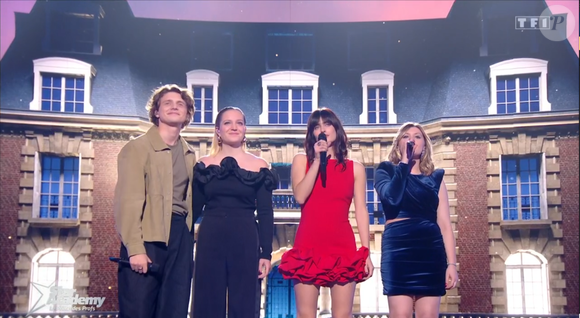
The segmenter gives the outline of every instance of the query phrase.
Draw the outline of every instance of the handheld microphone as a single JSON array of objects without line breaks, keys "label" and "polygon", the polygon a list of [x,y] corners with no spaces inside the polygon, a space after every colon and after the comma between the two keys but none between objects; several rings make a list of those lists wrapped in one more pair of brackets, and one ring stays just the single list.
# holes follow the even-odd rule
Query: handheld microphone
[{"label": "handheld microphone", "polygon": [[[327,157],[327,153],[326,151],[322,151],[321,153],[320,151],[320,167],[322,186],[326,188],[326,177]],[[327,137],[324,133],[320,133],[318,136],[318,141],[327,141]]]},{"label": "handheld microphone", "polygon": [[414,159],[412,158],[413,154],[413,149],[415,145],[414,141],[410,140],[408,141],[407,142],[407,155],[409,160]]},{"label": "handheld microphone", "polygon": [[[115,257],[109,257],[109,260],[115,262],[116,262],[122,265],[129,266],[130,268],[130,261]],[[148,271],[155,273],[159,271],[159,265],[154,263],[149,263],[148,266]]]}]

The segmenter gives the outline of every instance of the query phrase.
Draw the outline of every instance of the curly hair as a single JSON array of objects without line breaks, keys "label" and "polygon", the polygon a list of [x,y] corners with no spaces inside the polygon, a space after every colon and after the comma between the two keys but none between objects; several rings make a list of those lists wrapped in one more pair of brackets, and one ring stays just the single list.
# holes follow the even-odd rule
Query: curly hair
[{"label": "curly hair", "polygon": [[179,87],[178,85],[172,84],[168,84],[159,87],[154,90],[146,106],[150,120],[154,125],[159,126],[159,118],[155,115],[158,110],[160,106],[159,102],[164,95],[170,92],[174,92],[179,94],[186,104],[187,108],[187,112],[186,119],[183,123],[181,128],[184,128],[190,124],[193,118],[194,112],[195,112],[194,99],[192,91],[188,89]]}]

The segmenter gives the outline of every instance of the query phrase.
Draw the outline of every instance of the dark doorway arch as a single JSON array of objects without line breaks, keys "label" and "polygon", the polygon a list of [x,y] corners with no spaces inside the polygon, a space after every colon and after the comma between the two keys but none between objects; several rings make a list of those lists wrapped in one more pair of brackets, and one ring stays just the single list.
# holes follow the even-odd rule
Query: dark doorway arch
[{"label": "dark doorway arch", "polygon": [[296,312],[295,297],[293,288],[294,284],[292,280],[285,280],[278,271],[278,266],[274,266],[271,272],[268,276],[266,299],[266,318],[296,318]]}]

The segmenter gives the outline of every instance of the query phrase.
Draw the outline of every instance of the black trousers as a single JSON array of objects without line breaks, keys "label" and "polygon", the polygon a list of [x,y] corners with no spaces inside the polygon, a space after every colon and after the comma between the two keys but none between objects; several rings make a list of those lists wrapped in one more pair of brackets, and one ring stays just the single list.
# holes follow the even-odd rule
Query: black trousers
[{"label": "black trousers", "polygon": [[196,250],[196,262],[194,286],[193,311],[193,318],[226,318],[226,292],[227,294],[227,318],[255,318],[259,306],[258,271],[259,251],[257,225],[253,215],[245,216],[240,216],[235,213],[216,213],[212,211],[204,216],[199,228]]},{"label": "black trousers", "polygon": [[[193,238],[186,224],[184,216],[173,214],[171,222],[170,238],[167,245],[163,242],[145,242],[146,253],[152,262],[160,266],[159,271],[155,273],[139,274],[126,265],[119,265],[118,276],[119,318],[187,318],[193,271]],[[128,259],[127,249],[121,244],[120,258]]]}]

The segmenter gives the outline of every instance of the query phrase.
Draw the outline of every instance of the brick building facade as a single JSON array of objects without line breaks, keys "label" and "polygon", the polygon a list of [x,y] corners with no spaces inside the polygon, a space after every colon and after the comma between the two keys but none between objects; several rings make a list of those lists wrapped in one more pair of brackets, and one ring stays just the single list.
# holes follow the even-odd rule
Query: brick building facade
[{"label": "brick building facade", "polygon": [[[374,24],[340,23],[329,28],[322,24],[300,24],[300,38],[292,36],[295,24],[205,23],[134,18],[126,1],[80,1],[72,7],[47,0],[36,4],[30,13],[16,15],[17,36],[1,62],[0,165],[0,312],[27,312],[36,294],[30,283],[43,282],[41,267],[58,268],[60,263],[44,265],[42,258],[52,253],[71,259],[61,267],[70,279],[61,281],[81,295],[107,297],[101,311],[117,311],[116,265],[107,258],[118,255],[120,242],[114,227],[113,208],[117,153],[129,139],[145,132],[149,125],[144,107],[151,90],[160,84],[176,83],[194,90],[198,116],[182,135],[195,148],[198,159],[209,151],[216,111],[228,105],[240,106],[247,115],[249,150],[270,162],[285,176],[274,196],[275,226],[273,265],[277,265],[283,253],[292,246],[299,214],[288,186],[288,172],[293,156],[302,151],[305,128],[302,116],[323,105],[332,108],[342,120],[349,138],[349,156],[365,165],[371,185],[375,167],[386,158],[399,125],[408,121],[421,122],[433,140],[435,165],[444,169],[456,239],[460,284],[441,299],[442,312],[503,313],[538,310],[543,314],[579,313],[578,176],[579,167],[578,60],[564,43],[545,40],[539,33],[504,32],[485,32],[498,23],[513,26],[513,13],[536,15],[546,7],[540,1],[533,6],[508,6],[499,2],[480,3],[457,1],[447,19]],[[67,46],[48,37],[55,16],[79,17],[79,12],[99,29],[90,47],[85,47]],[[379,279],[358,285],[355,297],[355,312],[381,312],[385,301]],[[367,187],[367,206],[371,215],[371,252],[378,258],[384,223],[373,187]],[[276,45],[290,39],[300,44],[303,60],[298,70],[292,59],[278,61],[269,55],[248,54],[254,46],[268,52],[285,47]],[[75,168],[56,168],[75,190],[51,189],[48,163],[68,159]],[[192,42],[232,53],[210,59],[186,40],[180,42],[173,56],[159,48],[175,44],[175,35],[185,39],[194,34]],[[261,310],[265,317],[273,315],[268,306],[275,291],[267,281],[262,284]],[[293,92],[300,92],[301,111],[270,109],[270,102],[292,104]],[[378,39],[386,44],[377,53],[360,50]],[[321,291],[320,313],[329,311],[328,290]],[[58,201],[58,209],[47,211],[43,196]],[[513,305],[520,300],[541,299],[537,305]],[[419,41],[414,29],[426,30]],[[287,99],[273,98],[273,94],[288,94]],[[524,268],[532,268],[534,275],[524,274]],[[518,51],[508,44],[518,40]]]}]

